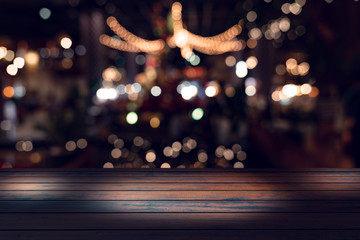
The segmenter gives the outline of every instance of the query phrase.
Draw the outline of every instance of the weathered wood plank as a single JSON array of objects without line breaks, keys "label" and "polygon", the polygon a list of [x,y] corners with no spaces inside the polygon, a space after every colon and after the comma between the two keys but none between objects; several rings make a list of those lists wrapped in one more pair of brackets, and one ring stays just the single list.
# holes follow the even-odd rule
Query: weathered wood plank
[{"label": "weathered wood plank", "polygon": [[317,171],[311,171],[293,170],[291,171],[274,169],[268,170],[251,170],[243,169],[237,170],[227,169],[223,170],[209,169],[211,171],[202,171],[190,169],[193,171],[178,171],[177,169],[173,169],[166,171],[160,171],[157,169],[129,171],[118,169],[115,170],[111,169],[105,169],[101,171],[91,169],[86,171],[58,171],[60,170],[54,171],[50,170],[48,171],[44,171],[36,169],[32,171],[17,169],[13,169],[10,171],[5,171],[0,169],[0,176],[5,177],[11,176],[12,177],[24,177],[28,176],[35,177],[68,177],[72,176],[93,177],[111,176],[150,177],[158,176],[165,177],[172,177],[179,176],[183,177],[202,176],[209,176],[222,177],[220,176],[231,177],[237,176],[246,177],[250,176],[253,177],[280,177],[278,176],[287,177],[292,177],[296,176],[307,177],[315,176],[319,177],[334,176],[360,177],[360,171],[356,170],[350,171],[351,170],[342,171],[344,170],[328,171],[321,170]]},{"label": "weathered wood plank", "polygon": [[123,230],[117,231],[113,230],[103,231],[85,231],[79,230],[81,231],[4,231],[0,232],[0,239],[5,240],[37,240],[41,239],[62,240],[66,239],[87,240],[112,240],[116,239],[127,240],[147,239],[162,240],[187,240],[191,239],[200,240],[224,239],[229,240],[250,240],[254,239],[259,240],[315,240],[323,239],[330,240],[359,240],[360,234],[360,230],[284,230],[149,230]]},{"label": "weathered wood plank", "polygon": [[106,201],[129,200],[198,200],[223,200],[230,201],[249,200],[275,200],[279,201],[290,200],[322,200],[326,201],[335,200],[349,201],[354,200],[360,200],[360,191],[283,191],[267,190],[261,191],[257,190],[251,191],[219,191],[206,191],[202,190],[196,191],[161,191],[157,190],[145,191],[110,191],[94,190],[85,191],[81,190],[77,191],[68,191],[70,190],[58,191],[54,190],[48,191],[38,191],[34,190],[28,191],[0,191],[0,200],[42,200],[49,201],[53,200],[74,201],[90,201],[101,200]]},{"label": "weathered wood plank", "polygon": [[223,212],[227,213],[260,212],[274,213],[277,212],[292,212],[319,213],[323,212],[328,213],[342,213],[347,212],[352,213],[356,213],[360,212],[360,204],[356,201],[0,201],[0,212],[5,213],[48,213],[46,212],[59,213],[63,212],[70,213],[134,213],[143,212],[166,213],[170,212],[177,213],[190,213],[194,212],[201,213],[212,213]]},{"label": "weathered wood plank", "polygon": [[244,229],[248,230],[255,229],[315,229],[353,230],[360,229],[360,213],[175,213],[75,213],[18,213],[0,213],[0,230],[66,230],[77,229],[90,230],[139,229],[202,229],[206,230],[223,229]]},{"label": "weathered wood plank", "polygon": [[253,173],[260,172],[266,173],[267,172],[290,172],[288,173],[297,172],[309,173],[314,172],[360,172],[360,168],[300,168],[302,169],[296,168],[289,169],[279,168],[268,168],[246,169],[232,169],[234,168],[227,169],[223,169],[211,168],[206,170],[197,168],[182,169],[178,168],[168,169],[155,168],[151,169],[137,168],[130,168],[126,169],[118,168],[112,169],[90,168],[36,168],[9,168],[7,169],[0,169],[0,172],[183,172],[187,173],[196,172],[218,172],[222,173],[227,172],[249,172]]},{"label": "weathered wood plank", "polygon": [[279,190],[288,191],[315,190],[319,191],[332,190],[344,190],[348,191],[355,190],[360,190],[360,183],[330,183],[332,184],[324,183],[277,183],[214,183],[210,184],[204,183],[155,183],[149,182],[137,183],[61,183],[0,183],[0,191],[19,190],[25,191],[34,190],[45,190],[49,191],[54,190],[69,190],[78,191],[85,190],[89,191],[106,190],[113,191],[118,190],[141,191],[151,190],[172,191],[186,190],[197,191],[205,190],[214,191],[222,191],[220,190],[229,191],[252,190],[271,190],[275,191]]},{"label": "weathered wood plank", "polygon": [[179,184],[186,183],[259,183],[316,183],[360,183],[360,177],[335,176],[321,177],[316,176],[306,177],[299,177],[265,176],[261,177],[245,176],[216,176],[212,177],[204,176],[194,176],[187,178],[179,176],[170,177],[156,176],[152,177],[136,176],[110,176],[92,177],[80,176],[58,177],[30,177],[32,176],[25,177],[21,176],[17,177],[2,177],[0,174],[0,182],[5,183],[137,183],[141,184],[150,181],[153,183],[175,183]]}]

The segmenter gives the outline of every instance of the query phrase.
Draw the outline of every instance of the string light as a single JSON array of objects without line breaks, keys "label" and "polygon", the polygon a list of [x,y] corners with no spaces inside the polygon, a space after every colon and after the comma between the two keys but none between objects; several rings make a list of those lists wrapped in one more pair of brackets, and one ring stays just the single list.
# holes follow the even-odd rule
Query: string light
[{"label": "string light", "polygon": [[[107,24],[112,30],[115,33],[121,38],[125,40],[127,43],[143,52],[156,52],[161,51],[164,49],[165,45],[164,41],[161,39],[150,41],[137,36],[130,32],[125,28],[113,17],[109,17],[107,20]],[[101,38],[105,35],[103,35],[99,38],[101,43]]]},{"label": "string light", "polygon": [[[180,48],[182,57],[185,59],[189,59],[193,53],[193,49],[208,55],[215,55],[222,54],[226,52],[239,51],[245,49],[245,43],[241,40],[234,40],[242,31],[242,27],[238,24],[235,25],[223,32],[217,35],[209,37],[203,37],[192,33],[184,28],[182,20],[182,4],[176,1],[172,6],[171,10],[173,22],[174,35],[166,39],[166,43],[172,48],[176,47]],[[117,34],[122,40],[102,34],[99,39],[101,44],[121,51],[136,52],[146,52],[157,53],[162,51],[165,47],[165,42],[161,39],[150,41],[137,36],[130,32],[125,28],[113,17],[109,17],[106,22],[113,32]]]}]

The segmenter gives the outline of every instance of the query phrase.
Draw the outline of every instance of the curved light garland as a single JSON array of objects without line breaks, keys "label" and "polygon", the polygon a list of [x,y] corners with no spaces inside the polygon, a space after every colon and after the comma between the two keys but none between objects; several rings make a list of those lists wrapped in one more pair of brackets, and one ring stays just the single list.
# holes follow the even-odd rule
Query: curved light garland
[{"label": "curved light garland", "polygon": [[[194,34],[184,28],[182,18],[182,4],[176,1],[172,6],[171,10],[173,22],[174,35],[169,37],[166,41],[169,47],[173,48],[177,47],[180,48],[182,57],[187,58],[191,57],[194,49],[205,54],[212,55],[222,54],[226,52],[239,51],[244,49],[246,45],[243,40],[234,40],[242,31],[241,25],[237,24],[217,35],[209,37],[205,37]],[[137,36],[127,30],[113,17],[109,17],[107,20],[107,24],[122,40],[103,34],[99,39],[102,44],[115,49],[123,51],[136,52],[143,52],[160,53],[165,47],[165,42],[161,39],[150,41]]]}]

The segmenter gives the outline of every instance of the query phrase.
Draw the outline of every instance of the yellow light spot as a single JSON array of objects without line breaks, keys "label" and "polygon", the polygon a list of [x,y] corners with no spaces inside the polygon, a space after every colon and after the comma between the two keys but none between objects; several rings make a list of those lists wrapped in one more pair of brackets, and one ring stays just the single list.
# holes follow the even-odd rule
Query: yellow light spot
[{"label": "yellow light spot", "polygon": [[155,151],[151,150],[150,150],[148,151],[147,152],[145,158],[147,162],[154,162],[156,159],[156,155]]},{"label": "yellow light spot", "polygon": [[33,51],[29,51],[25,56],[25,60],[26,64],[30,66],[30,67],[34,67],[38,65],[39,61],[39,57],[38,53]]},{"label": "yellow light spot", "polygon": [[272,100],[276,102],[280,101],[279,91],[277,90],[275,90],[272,94]]},{"label": "yellow light spot", "polygon": [[22,144],[22,149],[27,152],[29,152],[33,150],[33,145],[31,141],[24,141]]},{"label": "yellow light spot", "polygon": [[197,108],[193,110],[191,115],[194,120],[199,120],[203,117],[204,113],[203,109],[199,108]]},{"label": "yellow light spot", "polygon": [[86,139],[82,138],[80,139],[78,139],[76,143],[78,148],[81,149],[85,149],[87,147],[87,143],[88,144]]},{"label": "yellow light spot", "polygon": [[70,69],[73,65],[73,61],[71,59],[65,58],[61,61],[61,63],[63,68],[66,69]]},{"label": "yellow light spot", "polygon": [[114,168],[114,167],[113,163],[109,162],[106,162],[103,166],[103,168]]},{"label": "yellow light spot", "polygon": [[177,31],[174,37],[175,37],[175,41],[176,45],[180,48],[182,48],[186,46],[189,38],[189,34],[186,29],[182,29],[178,31]]},{"label": "yellow light spot", "polygon": [[262,37],[262,33],[260,29],[258,28],[254,28],[250,30],[249,33],[249,38],[252,39],[258,40],[259,39]]},{"label": "yellow light spot", "polygon": [[233,67],[236,63],[236,58],[233,56],[228,56],[227,58],[226,56],[225,62],[226,66],[231,67]]},{"label": "yellow light spot", "polygon": [[7,50],[6,54],[4,58],[5,60],[9,61],[13,61],[13,60],[15,56],[15,55],[14,51],[10,50]]},{"label": "yellow light spot", "polygon": [[138,115],[134,112],[129,112],[126,117],[126,120],[128,124],[135,124],[138,120]]},{"label": "yellow light spot", "polygon": [[208,160],[208,156],[206,152],[204,151],[199,151],[198,156],[198,161],[203,163],[207,161]]},{"label": "yellow light spot", "polygon": [[303,62],[298,66],[299,74],[302,76],[304,76],[308,74],[310,67],[309,63],[305,62]]},{"label": "yellow light spot", "polygon": [[179,141],[175,141],[172,145],[172,147],[173,151],[178,152],[182,149],[182,145]]},{"label": "yellow light spot", "polygon": [[247,44],[248,48],[251,48],[252,49],[256,47],[257,45],[257,40],[252,38],[251,38],[247,40]]},{"label": "yellow light spot", "polygon": [[122,155],[122,151],[120,149],[116,148],[114,148],[111,152],[111,154],[112,158],[116,159],[121,157]]},{"label": "yellow light spot", "polygon": [[60,44],[64,49],[68,49],[70,48],[72,44],[72,40],[70,38],[66,37],[65,37],[60,40]]},{"label": "yellow light spot", "polygon": [[233,167],[236,168],[244,168],[244,164],[241,162],[237,162],[235,163],[234,163]]},{"label": "yellow light spot", "polygon": [[224,158],[229,161],[233,159],[234,158],[234,154],[232,150],[230,149],[226,149],[223,154]]},{"label": "yellow light spot", "polygon": [[160,125],[160,119],[157,117],[152,117],[150,120],[150,126],[153,128],[158,128]]},{"label": "yellow light spot", "polygon": [[227,97],[232,98],[230,97],[234,97],[236,92],[234,87],[230,86],[227,86],[225,89],[225,93]]},{"label": "yellow light spot", "polygon": [[7,48],[2,46],[0,48],[0,59],[4,58],[6,56],[7,52]]},{"label": "yellow light spot", "polygon": [[21,69],[21,67],[22,69],[25,63],[25,59],[21,57],[16,57],[13,62],[16,67]]},{"label": "yellow light spot", "polygon": [[236,157],[237,157],[238,160],[243,161],[247,158],[247,156],[246,152],[242,151],[238,152]]},{"label": "yellow light spot", "polygon": [[281,64],[278,64],[275,69],[276,73],[279,75],[284,75],[286,73],[286,69],[285,65]]},{"label": "yellow light spot", "polygon": [[114,67],[109,67],[107,68],[103,71],[102,76],[105,81],[118,81],[120,80],[122,76],[120,72]]},{"label": "yellow light spot", "polygon": [[67,143],[66,141],[65,147],[67,151],[74,151],[76,149],[76,145],[75,141],[68,141]]},{"label": "yellow light spot", "polygon": [[299,93],[299,89],[296,85],[292,84],[287,84],[282,88],[282,92],[286,97],[291,98],[295,96]]},{"label": "yellow light spot", "polygon": [[225,147],[223,146],[218,146],[215,151],[215,155],[218,157],[222,157],[225,150]]},{"label": "yellow light spot", "polygon": [[41,153],[35,152],[31,154],[30,157],[30,161],[35,164],[38,163],[40,163],[42,159],[41,155],[39,154]]},{"label": "yellow light spot", "polygon": [[257,66],[258,62],[257,58],[253,56],[250,56],[246,61],[246,62],[248,69],[253,69]]},{"label": "yellow light spot", "polygon": [[293,58],[289,58],[286,62],[286,66],[288,70],[289,70],[293,69],[297,67],[297,61]]},{"label": "yellow light spot", "polygon": [[161,166],[161,168],[171,168],[170,164],[168,163],[163,163]]},{"label": "yellow light spot", "polygon": [[9,65],[8,65],[6,69],[7,73],[12,76],[15,76],[17,74],[18,70],[18,68],[13,64]]},{"label": "yellow light spot", "polygon": [[314,98],[318,96],[319,95],[319,91],[317,87],[312,87],[312,89],[310,93],[309,92],[309,97]]},{"label": "yellow light spot", "polygon": [[138,136],[136,136],[133,140],[134,145],[138,147],[141,147],[144,143],[144,139],[142,137]]},{"label": "yellow light spot", "polygon": [[170,157],[173,153],[174,152],[172,148],[169,146],[168,146],[163,149],[163,154],[168,157]]},{"label": "yellow light spot", "polygon": [[305,94],[309,94],[312,90],[312,88],[310,84],[305,84],[301,85],[300,89],[302,94],[307,95]]},{"label": "yellow light spot", "polygon": [[254,86],[250,85],[251,86],[247,86],[245,89],[245,92],[247,96],[254,96],[256,93],[256,88]]},{"label": "yellow light spot", "polygon": [[8,86],[4,88],[3,91],[3,95],[7,98],[12,98],[14,95],[14,88],[12,86]]},{"label": "yellow light spot", "polygon": [[206,86],[205,92],[206,96],[210,97],[214,97],[216,95],[217,91],[215,87],[213,86],[208,86],[207,88]]}]

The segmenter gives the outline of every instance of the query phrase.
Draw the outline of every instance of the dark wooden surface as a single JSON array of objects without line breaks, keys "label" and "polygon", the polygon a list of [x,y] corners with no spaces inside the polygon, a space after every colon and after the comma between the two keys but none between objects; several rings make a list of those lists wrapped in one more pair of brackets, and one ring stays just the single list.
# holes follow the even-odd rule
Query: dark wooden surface
[{"label": "dark wooden surface", "polygon": [[39,169],[13,169],[0,171],[0,240],[65,239],[185,239],[189,240],[196,239],[277,239],[341,239],[356,240],[360,239],[360,169],[323,169],[289,170],[268,169],[260,170],[153,170],[85,169],[81,170]]}]

